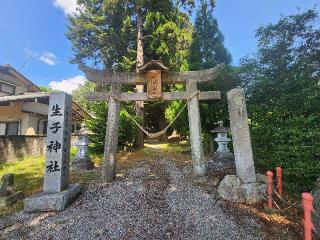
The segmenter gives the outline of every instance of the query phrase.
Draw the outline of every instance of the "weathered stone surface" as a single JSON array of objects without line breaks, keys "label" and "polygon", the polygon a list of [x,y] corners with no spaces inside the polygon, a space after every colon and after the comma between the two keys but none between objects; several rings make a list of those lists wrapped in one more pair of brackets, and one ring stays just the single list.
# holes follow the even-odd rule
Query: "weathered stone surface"
[{"label": "weathered stone surface", "polygon": [[64,92],[52,92],[50,96],[48,114],[47,146],[44,182],[43,191],[49,193],[59,192],[65,189],[68,185],[69,171],[70,147],[70,141],[72,106],[72,96]]},{"label": "weathered stone surface", "polygon": [[199,100],[197,96],[194,96],[195,93],[197,93],[197,86],[195,81],[188,81],[186,85],[187,91],[190,97],[194,97],[187,102],[188,111],[188,115],[190,134],[191,151],[192,155],[193,167],[193,174],[196,176],[204,176],[206,173],[206,165],[204,159],[203,147],[202,143],[201,134],[201,124],[199,108]]},{"label": "weathered stone surface", "polygon": [[317,181],[316,188],[312,193],[314,200],[314,205],[313,203],[314,208],[313,221],[314,227],[316,232],[320,233],[320,220],[319,216],[320,210],[320,177]]},{"label": "weathered stone surface", "polygon": [[114,98],[119,97],[121,90],[121,85],[116,83],[112,83],[110,93],[111,91],[113,97],[110,98],[108,106],[108,115],[107,126],[105,139],[104,156],[102,167],[102,178],[108,181],[113,181],[115,178],[116,170],[116,166],[118,146],[118,134],[120,115],[120,102]]},{"label": "weathered stone surface", "polygon": [[213,158],[218,160],[233,161],[234,161],[234,157],[232,153],[230,152],[216,152],[213,154]]},{"label": "weathered stone surface", "polygon": [[77,148],[77,152],[75,156],[72,160],[71,167],[73,171],[78,171],[89,170],[93,168],[93,164],[89,155],[88,148],[89,143],[88,139],[88,135],[86,130],[84,129],[82,129],[78,132],[82,131],[84,133],[83,135],[79,135],[77,140],[75,144]]},{"label": "weathered stone surface", "polygon": [[67,188],[63,191],[56,193],[47,193],[43,192],[32,196],[25,199],[24,202],[25,212],[51,211],[63,211],[70,203],[74,201],[77,196],[81,193],[81,188],[80,184],[69,184]]},{"label": "weathered stone surface", "polygon": [[248,204],[256,203],[262,200],[266,192],[266,184],[262,183],[242,183],[242,182],[238,176],[234,175],[227,175],[221,182],[219,186],[218,191],[219,196],[226,200],[228,200],[234,202],[239,202],[244,203],[244,202]]},{"label": "weathered stone surface", "polygon": [[263,200],[263,198],[262,198],[266,193],[266,188],[267,188],[266,184],[262,183],[245,183],[241,185],[241,188],[243,192],[245,198],[245,202],[248,204],[256,203]]},{"label": "weathered stone surface", "polygon": [[25,212],[48,211],[61,211],[65,209],[69,203],[73,201],[80,192],[81,186],[78,184],[69,185],[68,181],[69,179],[70,142],[72,106],[72,96],[63,92],[54,92],[50,94],[48,115],[47,146],[43,192],[34,195],[25,199]]},{"label": "weathered stone surface", "polygon": [[215,177],[214,178],[206,176],[202,176],[204,177],[194,177],[191,179],[193,183],[199,185],[203,186],[214,187],[218,185],[219,185],[219,178]]},{"label": "weathered stone surface", "polygon": [[6,174],[1,177],[0,196],[1,197],[5,197],[9,196],[14,193],[14,174],[10,173]]},{"label": "weathered stone surface", "polygon": [[[104,84],[109,85],[113,83],[130,84],[136,85],[137,84],[142,84],[146,83],[146,74],[139,74],[131,72],[110,72],[103,70],[99,70],[88,67],[81,63],[79,67],[85,74],[87,79],[98,84]],[[194,71],[182,72],[164,72],[162,75],[162,83],[168,83],[172,84],[188,82],[186,81],[191,80],[203,82],[211,81],[218,76],[218,75],[224,67],[224,65],[218,65],[215,67],[210,69]]]},{"label": "weathered stone surface", "polygon": [[87,158],[74,158],[72,161],[72,166],[71,164],[72,171],[82,171],[89,170],[93,169],[94,166],[93,163],[92,163],[90,158],[89,157]]},{"label": "weathered stone surface", "polygon": [[[0,135],[0,163],[7,162],[16,162],[20,158],[24,156],[45,156],[46,152],[47,140],[47,136],[37,135]],[[71,138],[71,147],[74,146],[77,136],[72,135]]]},{"label": "weathered stone surface", "polygon": [[267,176],[263,174],[259,173],[257,173],[256,176],[256,181],[259,183],[263,183],[267,184]]},{"label": "weathered stone surface", "polygon": [[248,121],[244,92],[244,89],[232,89],[227,93],[228,105],[230,121],[230,128],[231,128],[234,153],[237,175],[245,183],[251,183],[256,182],[256,179],[251,142]]},{"label": "weathered stone surface", "polygon": [[219,186],[218,189],[218,193],[221,198],[234,202],[238,202],[240,203],[245,202],[245,197],[242,190],[241,185],[241,181],[237,176],[233,175],[226,175],[222,181],[221,181]]},{"label": "weathered stone surface", "polygon": [[[148,98],[147,93],[142,92],[138,92],[132,93],[124,92],[120,94],[119,99],[122,101],[156,101],[160,99],[152,99]],[[186,92],[163,92],[162,95],[161,100],[167,101],[180,100],[188,99],[189,97],[188,93]],[[104,101],[109,100],[111,93],[109,92],[90,92],[86,94],[86,98],[89,100],[100,101]],[[221,99],[221,92],[219,91],[208,91],[204,92],[201,92],[199,96],[199,100],[216,100]]]},{"label": "weathered stone surface", "polygon": [[17,202],[18,200],[23,198],[24,197],[22,192],[21,191],[17,192],[15,192],[14,183],[14,174],[10,173],[3,175],[1,179],[0,194],[0,208],[1,208],[7,207]]},{"label": "weathered stone surface", "polygon": [[24,196],[22,192],[20,191],[13,193],[8,196],[6,196],[0,197],[0,208],[4,208],[9,206],[15,203],[20,199],[23,199]]},{"label": "weathered stone surface", "polygon": [[[231,140],[228,136],[229,129],[223,126],[223,121],[219,121],[219,126],[209,132],[213,133],[212,134],[218,133],[217,134],[216,138],[214,135],[212,137],[212,145],[214,141],[215,142],[218,144],[218,147],[216,151],[213,155],[214,160],[215,159],[224,160],[230,160],[234,161],[234,159],[233,155],[230,151],[228,147],[228,144]],[[214,148],[214,146],[211,147]]]}]

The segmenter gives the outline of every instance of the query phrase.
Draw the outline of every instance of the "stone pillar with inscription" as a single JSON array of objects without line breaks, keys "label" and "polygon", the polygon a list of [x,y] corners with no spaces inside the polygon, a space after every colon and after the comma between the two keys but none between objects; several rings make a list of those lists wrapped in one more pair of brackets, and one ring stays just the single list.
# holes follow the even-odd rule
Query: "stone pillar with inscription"
[{"label": "stone pillar with inscription", "polygon": [[48,114],[47,141],[45,169],[43,192],[34,195],[25,199],[25,211],[29,212],[44,211],[63,211],[77,196],[81,192],[81,188],[80,184],[68,184],[69,172],[70,148],[71,129],[72,107],[72,96],[63,92],[52,92],[50,96]]},{"label": "stone pillar with inscription", "polygon": [[232,138],[237,175],[244,183],[250,183],[256,181],[256,176],[254,163],[252,149],[247,113],[245,100],[244,89],[232,89],[227,93],[229,113],[231,133],[232,133]]},{"label": "stone pillar with inscription", "polygon": [[236,169],[236,175],[227,175],[221,182],[218,189],[218,194],[223,198],[231,201],[238,202],[255,203],[263,200],[263,197],[266,191],[266,183],[257,179],[255,169],[250,136],[247,112],[246,107],[244,90],[239,88],[230,90],[227,94],[228,104],[231,131]]}]

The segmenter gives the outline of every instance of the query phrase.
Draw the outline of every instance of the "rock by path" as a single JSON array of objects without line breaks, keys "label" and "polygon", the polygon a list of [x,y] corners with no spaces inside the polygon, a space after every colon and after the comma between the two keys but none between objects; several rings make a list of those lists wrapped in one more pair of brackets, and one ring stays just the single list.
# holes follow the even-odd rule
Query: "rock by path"
[{"label": "rock by path", "polygon": [[[254,235],[256,227],[239,225],[229,214],[224,213],[217,198],[214,193],[207,193],[200,187],[192,184],[187,177],[190,172],[187,168],[181,170],[172,162],[162,157],[156,157],[153,163],[144,163],[127,171],[124,177],[111,184],[96,181],[89,184],[85,192],[66,211],[59,213],[39,213],[29,214],[21,212],[0,220],[0,239],[7,239],[213,239],[218,240],[247,239],[264,239],[264,237]],[[255,220],[251,219],[247,222],[258,225]]]}]

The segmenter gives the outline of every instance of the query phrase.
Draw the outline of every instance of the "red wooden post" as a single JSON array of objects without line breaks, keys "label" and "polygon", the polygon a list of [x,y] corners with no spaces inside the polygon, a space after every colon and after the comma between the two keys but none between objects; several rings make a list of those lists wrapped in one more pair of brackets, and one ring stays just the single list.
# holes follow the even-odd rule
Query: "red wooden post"
[{"label": "red wooden post", "polygon": [[276,167],[277,181],[278,192],[281,197],[282,197],[282,168],[280,167]]},{"label": "red wooden post", "polygon": [[312,240],[312,232],[314,228],[312,222],[313,201],[313,199],[312,194],[304,192],[306,193],[302,193],[302,203],[304,211],[304,217],[303,221],[304,227],[304,239],[307,240]]},{"label": "red wooden post", "polygon": [[272,202],[273,186],[273,173],[271,171],[267,171],[267,185],[268,201],[268,207],[271,208],[272,208]]}]

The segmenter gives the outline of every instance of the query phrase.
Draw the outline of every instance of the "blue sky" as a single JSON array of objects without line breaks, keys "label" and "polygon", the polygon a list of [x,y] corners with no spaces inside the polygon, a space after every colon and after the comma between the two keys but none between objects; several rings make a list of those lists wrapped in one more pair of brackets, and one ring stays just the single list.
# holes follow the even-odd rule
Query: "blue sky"
[{"label": "blue sky", "polygon": [[[2,0],[0,3],[0,65],[9,64],[22,72],[25,76],[38,85],[47,86],[66,91],[71,91],[73,87],[85,81],[82,72],[78,70],[76,66],[69,63],[69,58],[72,54],[71,48],[71,44],[65,36],[66,26],[66,14],[72,12],[75,7],[76,0],[12,0],[8,1]],[[254,37],[255,29],[263,24],[277,21],[281,15],[286,15],[296,13],[303,10],[315,7],[319,10],[320,0],[216,0],[216,8],[214,14],[218,20],[219,26],[225,37],[225,44],[231,53],[233,58],[233,63],[237,64],[240,58],[248,54],[253,53],[256,47],[256,40]]]}]

